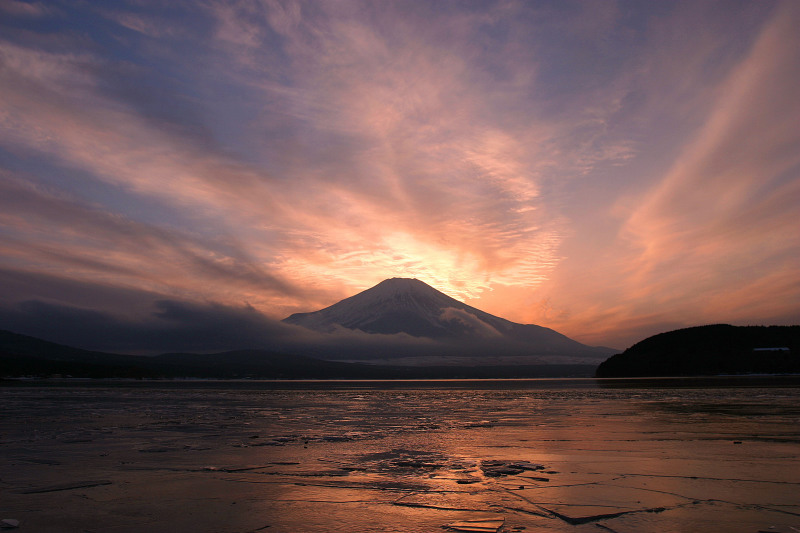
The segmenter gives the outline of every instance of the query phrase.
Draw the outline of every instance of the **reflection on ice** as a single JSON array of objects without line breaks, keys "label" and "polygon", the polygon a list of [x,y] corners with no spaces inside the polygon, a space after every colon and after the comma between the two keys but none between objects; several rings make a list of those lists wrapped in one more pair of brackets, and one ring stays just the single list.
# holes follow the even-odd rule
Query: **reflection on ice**
[{"label": "reflection on ice", "polygon": [[502,516],[490,516],[488,517],[468,519],[453,522],[444,526],[447,529],[455,531],[470,532],[475,532],[494,533],[498,531],[503,527],[504,519]]},{"label": "reflection on ice", "polygon": [[115,388],[0,388],[5,415],[0,421],[0,476],[3,486],[3,509],[29,531],[308,531],[589,531],[738,531],[747,532],[800,530],[800,471],[800,390],[792,388],[642,389],[597,389],[577,388],[464,390],[443,388],[292,390]]}]

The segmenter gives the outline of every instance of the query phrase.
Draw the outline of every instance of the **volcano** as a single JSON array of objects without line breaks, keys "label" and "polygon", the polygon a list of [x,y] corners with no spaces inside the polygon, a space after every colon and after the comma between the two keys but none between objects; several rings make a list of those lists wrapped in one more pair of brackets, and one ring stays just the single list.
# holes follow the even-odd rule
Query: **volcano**
[{"label": "volcano", "polygon": [[383,281],[373,287],[321,310],[290,315],[284,322],[324,333],[332,333],[343,328],[371,334],[393,335],[398,334],[435,340],[449,346],[457,346],[462,354],[480,352],[484,354],[541,356],[546,355],[574,356],[591,359],[603,359],[615,350],[586,346],[551,329],[537,325],[516,323],[490,314],[465,304],[416,279],[404,278],[391,278]]}]

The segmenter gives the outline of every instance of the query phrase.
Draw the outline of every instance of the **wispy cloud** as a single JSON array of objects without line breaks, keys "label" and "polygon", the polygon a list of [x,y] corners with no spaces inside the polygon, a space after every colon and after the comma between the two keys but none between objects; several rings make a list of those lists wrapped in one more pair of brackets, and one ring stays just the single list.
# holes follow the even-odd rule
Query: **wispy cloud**
[{"label": "wispy cloud", "polygon": [[0,185],[2,213],[0,220],[5,226],[14,228],[26,237],[0,236],[0,248],[6,257],[42,271],[68,272],[79,278],[95,279],[99,276],[126,285],[157,288],[167,294],[196,293],[197,283],[206,283],[205,298],[246,300],[249,296],[260,299],[264,295],[301,297],[304,291],[267,271],[232,237],[213,238],[139,222],[69,198],[43,190],[6,174]]},{"label": "wispy cloud", "polygon": [[799,196],[800,132],[795,117],[800,116],[800,105],[795,95],[800,83],[800,42],[793,28],[800,16],[795,5],[782,5],[769,19],[750,48],[725,76],[703,89],[699,102],[705,112],[696,131],[678,147],[675,158],[653,186],[640,195],[626,198],[622,212],[626,213],[613,255],[600,262],[595,280],[603,280],[604,291],[586,289],[600,298],[559,322],[584,332],[597,340],[609,329],[616,329],[624,340],[637,333],[710,322],[759,323],[795,323],[798,319],[800,248],[796,211]]},{"label": "wispy cloud", "polygon": [[797,290],[791,282],[800,252],[791,217],[798,205],[797,38],[791,30],[800,18],[792,3],[758,3],[550,6],[544,3],[353,2],[205,1],[195,9],[127,4],[60,6],[58,12],[38,3],[4,2],[8,30],[0,40],[0,185],[4,193],[0,218],[0,267],[85,281],[98,280],[186,302],[249,305],[273,317],[320,307],[391,276],[416,277],[488,311],[519,321],[540,322],[586,340],[628,339],[629,332],[687,320],[785,320],[796,315]]},{"label": "wispy cloud", "polygon": [[[220,29],[237,20],[244,27],[236,35],[258,36],[243,42],[219,36],[241,58],[239,75],[263,91],[262,100],[283,109],[301,124],[289,152],[302,153],[302,160],[291,159],[280,173],[323,192],[328,205],[303,205],[308,231],[331,258],[369,255],[376,264],[372,273],[362,267],[359,276],[373,282],[390,272],[422,277],[461,296],[475,296],[493,283],[539,285],[557,263],[563,223],[541,196],[541,184],[555,167],[562,173],[576,167],[573,150],[562,149],[560,155],[550,150],[573,124],[537,118],[536,102],[527,98],[534,87],[536,64],[517,43],[475,41],[474,36],[482,26],[496,24],[502,33],[514,13],[501,6],[487,13],[451,16],[422,5],[416,12],[412,7],[392,3],[384,13],[371,4],[324,12],[293,4],[291,9],[274,5],[263,17],[284,40],[282,49],[290,59],[281,74],[288,82],[262,77],[251,52],[267,45],[267,32],[252,19],[252,5],[233,15],[230,5],[221,11]],[[301,264],[303,277],[337,276],[337,263],[317,254],[319,265],[300,254],[289,269]],[[628,155],[605,148],[604,155],[593,155],[595,160],[619,159]],[[344,224],[327,215],[330,208]],[[591,166],[583,156],[582,171]],[[341,281],[349,282],[343,270]]]},{"label": "wispy cloud", "polygon": [[29,18],[38,18],[46,15],[51,12],[43,2],[27,2],[16,0],[9,0],[0,4],[0,10],[10,16],[15,16]]},{"label": "wispy cloud", "polygon": [[[752,50],[719,87],[718,98],[698,135],[688,143],[660,184],[648,194],[626,223],[625,231],[642,249],[639,261],[631,266],[636,275],[650,277],[656,274],[676,291],[696,294],[701,301],[715,292],[728,292],[733,287],[758,283],[761,277],[782,270],[788,275],[795,275],[799,266],[800,242],[795,215],[790,207],[800,196],[800,182],[795,178],[800,164],[800,130],[795,119],[800,113],[796,91],[800,73],[800,42],[793,27],[799,14],[796,8],[789,6],[778,12],[762,33]],[[735,308],[745,308],[764,298],[774,300],[779,294],[751,290]],[[667,265],[682,265],[679,270]]]}]

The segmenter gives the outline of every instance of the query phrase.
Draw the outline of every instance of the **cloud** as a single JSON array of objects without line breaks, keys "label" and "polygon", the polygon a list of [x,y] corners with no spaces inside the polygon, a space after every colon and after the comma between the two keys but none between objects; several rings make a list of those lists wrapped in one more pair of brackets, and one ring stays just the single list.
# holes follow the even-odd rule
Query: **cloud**
[{"label": "cloud", "polygon": [[192,145],[192,139],[170,134],[169,128],[154,127],[148,120],[104,97],[97,87],[101,80],[95,78],[93,72],[101,67],[93,56],[27,50],[8,43],[0,43],[0,57],[5,68],[0,81],[5,97],[0,110],[3,127],[0,138],[6,144],[60,159],[63,164],[90,172],[95,178],[134,193],[153,197],[179,208],[191,206],[205,209],[210,214],[237,204],[243,209],[251,211],[267,207],[279,211],[266,189],[259,186],[260,172],[215,153],[209,153],[207,146]]},{"label": "cloud", "polygon": [[[698,80],[696,94],[687,94],[684,86],[664,89],[664,102],[672,102],[676,95],[687,95],[676,113],[692,110],[696,117],[684,125],[696,124],[676,146],[674,158],[659,157],[669,163],[663,170],[643,168],[638,178],[643,184],[650,173],[654,184],[617,200],[616,213],[622,217],[619,234],[611,247],[598,249],[590,270],[581,262],[560,275],[556,287],[581,288],[584,300],[570,303],[570,316],[555,319],[551,326],[587,341],[601,341],[612,330],[622,347],[659,331],[706,323],[789,324],[799,321],[800,287],[795,283],[800,266],[800,241],[796,229],[797,200],[800,196],[800,129],[794,119],[800,112],[796,94],[800,78],[799,42],[793,27],[800,18],[797,7],[783,3],[766,21],[735,62],[728,57],[726,75],[684,76],[673,67],[667,71],[679,80]],[[714,40],[686,65],[689,73],[718,54],[719,39],[705,34],[700,41]],[[570,298],[552,291],[548,296],[564,305]]]},{"label": "cloud", "polygon": [[56,342],[86,349],[136,354],[155,354],[167,352],[213,353],[238,349],[261,349],[314,356],[340,358],[365,358],[395,356],[425,350],[448,353],[455,348],[426,339],[418,339],[404,334],[390,335],[372,335],[357,331],[340,329],[331,334],[323,334],[275,320],[247,304],[231,305],[213,301],[170,298],[164,294],[95,281],[81,281],[58,275],[6,269],[0,269],[0,328]]},{"label": "cloud", "polygon": [[480,337],[489,339],[502,337],[502,333],[473,314],[461,309],[453,308],[444,308],[439,318],[443,320],[457,322],[466,326],[476,333]]},{"label": "cloud", "polygon": [[[473,14],[442,12],[425,8],[404,10],[391,3],[384,12],[364,3],[357,9],[316,10],[294,5],[287,23],[282,8],[272,29],[283,38],[281,49],[288,58],[279,73],[284,82],[268,77],[242,48],[243,42],[232,47],[231,59],[241,58],[239,76],[248,83],[263,88],[265,100],[295,120],[291,146],[281,145],[278,161],[288,153],[302,153],[302,158],[287,160],[284,172],[296,182],[321,192],[295,206],[306,215],[301,224],[315,253],[295,258],[283,266],[305,277],[332,277],[349,285],[354,268],[371,282],[381,280],[387,270],[373,274],[353,263],[340,270],[341,257],[383,256],[382,249],[391,250],[398,259],[392,268],[430,281],[456,295],[475,296],[495,283],[539,285],[558,263],[564,222],[550,209],[540,191],[545,175],[557,168],[566,174],[573,167],[574,152],[555,156],[550,148],[575,124],[536,119],[537,107],[527,98],[534,87],[535,67],[522,44],[503,37],[476,43],[473,35],[485,25],[498,25],[498,36],[519,13],[499,8]],[[272,43],[267,32],[246,30],[258,21],[249,7],[233,17],[227,5],[220,28],[237,19],[244,27],[241,33],[260,36],[250,44],[255,52]],[[601,160],[618,159],[623,149],[610,149],[597,139],[591,162],[586,148],[580,163],[581,173]]]},{"label": "cloud", "polygon": [[[719,88],[719,96],[698,136],[688,144],[659,185],[645,197],[626,222],[625,231],[643,251],[630,271],[651,280],[656,276],[680,293],[693,292],[706,298],[719,291],[730,291],[731,285],[751,285],[754,290],[760,279],[780,271],[797,273],[800,242],[796,229],[794,201],[800,193],[798,174],[800,167],[800,129],[794,119],[800,112],[796,91],[800,76],[800,42],[793,27],[800,14],[796,8],[785,5],[764,30],[750,53]],[[800,296],[751,290],[736,306],[741,309],[763,298],[783,300]],[[677,272],[683,280],[674,279]]]},{"label": "cloud", "polygon": [[[652,323],[753,316],[783,320],[792,315],[798,245],[789,213],[796,211],[797,82],[797,8],[785,3],[665,4],[601,7],[581,3],[557,8],[535,3],[283,2],[206,2],[191,10],[122,3],[106,6],[78,5],[50,17],[47,28],[24,13],[45,15],[39,3],[4,3],[0,55],[0,268],[128,289],[176,302],[212,302],[238,309],[246,304],[272,319],[328,305],[391,276],[416,277],[494,314],[599,337],[646,316]],[[27,300],[84,309],[83,302],[32,297]],[[771,312],[758,298],[776,302]],[[545,299],[555,311],[541,310]]]},{"label": "cloud", "polygon": [[57,342],[89,349],[139,354],[153,354],[173,351],[210,353],[230,350],[234,348],[274,349],[276,345],[285,346],[285,332],[281,325],[246,307],[237,308],[214,303],[200,304],[170,300],[159,300],[153,303],[155,311],[135,319],[119,316],[109,312],[44,302],[40,300],[28,300],[0,309],[0,320],[7,329]]},{"label": "cloud", "polygon": [[[467,95],[446,103],[470,82],[467,66],[455,56],[423,43],[393,52],[390,41],[355,17],[313,21],[317,39],[307,42],[293,34],[286,38],[286,49],[297,52],[294,85],[283,88],[290,98],[307,95],[324,105],[310,115],[296,114],[295,119],[314,118],[313,139],[342,144],[344,160],[315,162],[317,148],[308,144],[302,131],[299,148],[311,161],[281,169],[281,179],[228,154],[147,111],[159,95],[137,100],[115,88],[135,84],[151,74],[138,66],[123,74],[106,60],[88,52],[32,50],[7,42],[0,45],[7,74],[1,80],[6,100],[0,109],[5,127],[0,140],[16,149],[57,159],[59,164],[77,168],[141,201],[151,199],[182,212],[197,211],[197,217],[222,219],[232,233],[246,232],[263,263],[280,276],[294,276],[296,280],[326,276],[351,285],[354,267],[358,278],[378,281],[387,275],[387,269],[349,266],[339,270],[337,258],[355,252],[400,259],[392,269],[425,278],[473,295],[489,286],[480,278],[512,279],[532,272],[541,280],[558,260],[554,250],[558,246],[557,227],[541,217],[534,174],[524,165],[520,141],[506,133],[475,125],[460,138],[447,139],[447,135],[467,123],[451,113],[471,112],[479,95]],[[244,83],[258,86],[264,77],[245,78]],[[358,63],[342,59],[352,54],[360,58]],[[251,94],[267,102],[272,94]],[[222,26],[229,23],[229,15],[219,15]],[[298,24],[278,28],[285,34]],[[484,203],[485,198],[496,198],[493,205]],[[441,117],[430,123],[435,110]],[[396,229],[386,236],[385,227]]]},{"label": "cloud", "polygon": [[256,349],[334,359],[366,359],[426,354],[445,355],[463,351],[458,346],[402,334],[378,335],[343,329],[323,334],[283,323],[267,317],[250,306],[230,306],[214,302],[201,303],[175,300],[158,300],[151,302],[150,312],[136,317],[127,317],[112,312],[46,302],[41,300],[27,300],[11,305],[0,305],[0,323],[4,329],[75,347],[99,351],[145,355],[173,352],[214,353],[242,349]]},{"label": "cloud", "polygon": [[[7,173],[0,173],[4,179],[0,182],[0,221],[28,238],[0,236],[0,249],[6,257],[16,256],[18,261],[23,259],[61,270],[66,267],[71,276],[90,278],[100,275],[118,282],[143,287],[169,287],[171,291],[190,290],[202,279],[211,284],[238,288],[240,297],[255,291],[283,296],[302,296],[303,290],[268,272],[232,239],[208,237],[133,220],[81,202],[64,194],[59,194],[36,187]],[[208,297],[216,293],[212,286],[204,291]]]},{"label": "cloud", "polygon": [[38,18],[46,15],[50,13],[50,9],[41,2],[25,2],[17,0],[9,0],[0,4],[0,10],[11,16],[30,18]]}]

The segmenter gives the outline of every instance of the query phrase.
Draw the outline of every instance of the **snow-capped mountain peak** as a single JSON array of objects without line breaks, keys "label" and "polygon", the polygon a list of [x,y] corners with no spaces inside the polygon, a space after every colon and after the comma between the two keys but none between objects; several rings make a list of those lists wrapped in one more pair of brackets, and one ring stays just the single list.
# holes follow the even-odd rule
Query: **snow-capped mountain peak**
[{"label": "snow-capped mountain peak", "polygon": [[437,338],[449,335],[448,321],[442,319],[443,311],[448,308],[459,309],[464,308],[473,309],[438,291],[420,280],[408,278],[392,278],[383,281],[373,287],[319,311],[308,313],[298,313],[286,318],[285,322],[303,326],[319,331],[332,331],[338,327],[360,330],[369,333],[406,333],[413,336]]},{"label": "snow-capped mountain peak", "polygon": [[499,350],[537,353],[594,355],[595,349],[581,344],[551,329],[539,326],[518,324],[490,314],[465,304],[437,290],[420,280],[408,278],[392,278],[383,281],[373,287],[321,310],[307,313],[295,313],[283,321],[317,331],[330,333],[343,328],[375,334],[406,334],[411,336],[450,341],[477,343]]}]

